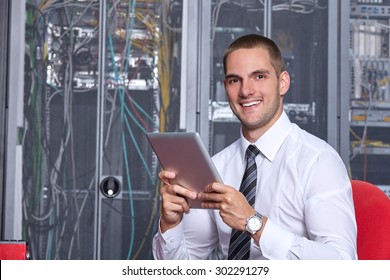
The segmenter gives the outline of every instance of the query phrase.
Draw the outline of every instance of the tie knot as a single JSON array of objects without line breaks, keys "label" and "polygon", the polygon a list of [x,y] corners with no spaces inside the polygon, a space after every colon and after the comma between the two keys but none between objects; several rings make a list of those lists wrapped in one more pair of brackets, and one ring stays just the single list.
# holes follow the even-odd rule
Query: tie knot
[{"label": "tie knot", "polygon": [[258,148],[254,145],[249,145],[246,151],[246,157],[249,159],[254,159],[259,153],[260,152]]}]

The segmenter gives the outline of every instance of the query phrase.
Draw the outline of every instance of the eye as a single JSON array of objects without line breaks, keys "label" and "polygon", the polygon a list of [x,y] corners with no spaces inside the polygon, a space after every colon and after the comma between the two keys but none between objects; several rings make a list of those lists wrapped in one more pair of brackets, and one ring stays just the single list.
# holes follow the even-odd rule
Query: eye
[{"label": "eye", "polygon": [[228,79],[228,81],[229,84],[234,84],[239,82],[239,79],[235,78],[232,78]]},{"label": "eye", "polygon": [[259,80],[261,79],[264,79],[265,77],[265,75],[263,74],[257,74],[256,73],[255,78]]}]

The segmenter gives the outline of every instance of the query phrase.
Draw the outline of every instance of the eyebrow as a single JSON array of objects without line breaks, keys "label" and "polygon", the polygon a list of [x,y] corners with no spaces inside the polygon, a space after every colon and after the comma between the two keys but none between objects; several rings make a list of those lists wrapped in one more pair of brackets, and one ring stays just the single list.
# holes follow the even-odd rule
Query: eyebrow
[{"label": "eyebrow", "polygon": [[270,72],[270,71],[263,69],[259,70],[256,70],[252,72],[251,71],[251,75],[258,74],[268,74],[269,76]]},{"label": "eyebrow", "polygon": [[[251,72],[249,76],[260,74],[265,74],[269,75],[270,73],[270,71],[263,69],[259,69],[261,70],[256,70]],[[227,74],[226,76],[225,74],[225,79],[234,78],[241,79],[241,76],[236,74]]]},{"label": "eyebrow", "polygon": [[242,78],[238,75],[236,74],[227,74],[226,76],[225,74],[225,79],[235,78],[240,79]]}]

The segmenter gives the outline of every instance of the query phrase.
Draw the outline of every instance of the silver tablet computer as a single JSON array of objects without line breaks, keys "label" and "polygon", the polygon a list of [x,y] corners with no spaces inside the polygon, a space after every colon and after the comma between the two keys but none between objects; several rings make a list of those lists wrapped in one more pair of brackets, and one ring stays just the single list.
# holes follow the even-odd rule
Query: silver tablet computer
[{"label": "silver tablet computer", "polygon": [[[214,165],[198,133],[194,132],[164,132],[160,133],[147,133],[146,135],[163,169],[175,172],[177,177],[171,183],[179,185],[196,192],[200,192],[204,190],[205,186],[212,182],[222,182],[221,178]],[[196,200],[189,200],[188,202],[190,207],[195,208],[200,208],[200,201]]]}]

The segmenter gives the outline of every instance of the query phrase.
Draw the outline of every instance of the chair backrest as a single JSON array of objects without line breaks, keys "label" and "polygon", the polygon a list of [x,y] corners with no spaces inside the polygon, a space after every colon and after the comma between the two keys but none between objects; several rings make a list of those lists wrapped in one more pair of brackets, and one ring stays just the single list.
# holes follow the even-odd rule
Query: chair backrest
[{"label": "chair backrest", "polygon": [[358,180],[352,180],[352,186],[356,220],[357,224],[357,247],[358,259],[371,260],[390,260],[390,200],[382,190],[370,183]]}]

